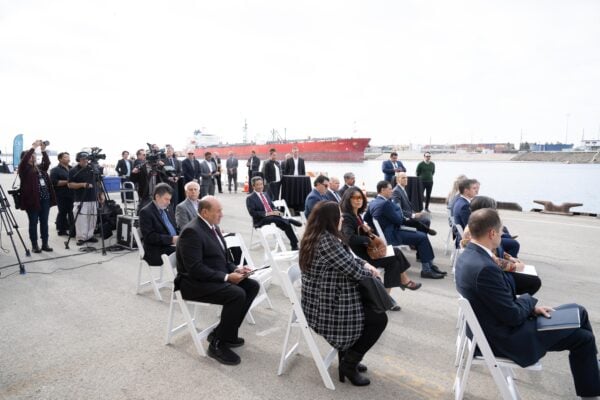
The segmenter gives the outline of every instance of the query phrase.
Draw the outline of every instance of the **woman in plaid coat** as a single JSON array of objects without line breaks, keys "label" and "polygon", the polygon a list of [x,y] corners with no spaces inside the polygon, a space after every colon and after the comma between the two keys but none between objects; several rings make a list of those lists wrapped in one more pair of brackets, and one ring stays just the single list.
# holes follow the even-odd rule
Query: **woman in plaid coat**
[{"label": "woman in plaid coat", "polygon": [[311,328],[339,351],[340,360],[339,369],[340,381],[344,382],[346,376],[354,385],[361,386],[367,385],[371,382],[359,372],[366,372],[366,367],[359,363],[367,352],[376,342],[387,325],[387,317],[385,313],[379,314],[364,306],[358,288],[358,281],[365,277],[373,276],[380,277],[376,268],[362,260],[354,257],[349,250],[342,242],[339,230],[342,222],[338,203],[328,201],[318,203],[310,214],[300,248],[300,267],[302,271],[302,294],[301,305]]}]

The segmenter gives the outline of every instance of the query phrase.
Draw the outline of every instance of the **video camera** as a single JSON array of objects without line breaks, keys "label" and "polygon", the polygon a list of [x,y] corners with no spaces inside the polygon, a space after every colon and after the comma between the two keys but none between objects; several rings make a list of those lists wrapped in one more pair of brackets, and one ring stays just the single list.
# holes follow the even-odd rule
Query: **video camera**
[{"label": "video camera", "polygon": [[106,160],[106,155],[101,153],[102,149],[98,147],[91,147],[89,152],[87,151],[82,151],[76,154],[76,160],[78,162],[82,159],[87,159],[89,163],[89,167],[91,168],[94,173],[101,175],[103,172],[103,167],[99,167],[98,160]]},{"label": "video camera", "polygon": [[146,154],[146,163],[150,166],[152,171],[158,171],[159,169],[163,172],[169,177],[175,177],[177,174],[175,168],[169,165],[159,165],[158,162],[166,160],[167,156],[164,148],[160,149],[153,147],[153,145],[147,142],[148,150]]}]

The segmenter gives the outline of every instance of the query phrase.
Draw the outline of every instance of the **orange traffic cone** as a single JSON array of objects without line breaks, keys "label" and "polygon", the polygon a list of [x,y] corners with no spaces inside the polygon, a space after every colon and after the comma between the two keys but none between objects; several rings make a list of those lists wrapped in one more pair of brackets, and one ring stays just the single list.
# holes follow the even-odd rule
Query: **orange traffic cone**
[{"label": "orange traffic cone", "polygon": [[249,190],[248,179],[246,178],[244,183],[243,192],[248,193]]}]

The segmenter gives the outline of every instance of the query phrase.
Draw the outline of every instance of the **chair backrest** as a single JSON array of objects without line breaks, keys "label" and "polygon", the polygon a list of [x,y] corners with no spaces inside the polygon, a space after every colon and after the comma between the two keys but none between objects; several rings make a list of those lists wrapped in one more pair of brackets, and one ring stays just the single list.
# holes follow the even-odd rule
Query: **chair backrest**
[{"label": "chair backrest", "polygon": [[142,242],[140,237],[141,237],[140,233],[139,228],[135,228],[131,230],[137,247],[140,260],[144,258],[145,253]]},{"label": "chair backrest", "polygon": [[244,259],[246,262],[245,264],[254,269],[255,264],[251,257],[251,255],[240,233],[235,233],[234,235],[230,235],[225,237],[226,246],[229,249],[236,247],[241,250],[241,255],[240,262],[239,266],[244,266]]},{"label": "chair backrest", "polygon": [[487,361],[494,362],[495,357],[475,314],[467,298],[462,297],[458,299],[459,311],[464,318],[465,323],[468,327],[472,334],[472,345],[478,347],[482,354],[482,355]]},{"label": "chair backrest", "polygon": [[286,248],[282,238],[280,230],[273,224],[263,226],[258,229],[260,237],[265,253],[278,252],[286,251]]},{"label": "chair backrest", "polygon": [[300,215],[301,221],[303,225],[306,225],[307,221],[307,219],[304,211],[300,211],[299,213]]},{"label": "chair backrest", "polygon": [[292,217],[288,207],[287,203],[285,199],[279,199],[281,200],[277,200],[273,201],[274,206],[278,208],[281,207],[284,209],[283,216],[287,218],[291,218]]},{"label": "chair backrest", "polygon": [[372,221],[378,235],[385,243],[386,247],[387,245],[387,241],[378,220],[377,220],[373,218]]},{"label": "chair backrest", "polygon": [[176,261],[176,254],[174,251],[171,255],[162,254],[161,257],[163,261],[164,270],[166,271],[166,275],[167,281],[174,281],[175,278],[177,274]]},{"label": "chair backrest", "polygon": [[453,226],[455,229],[458,237],[458,241],[462,240],[462,239],[464,235],[464,230],[462,226],[460,224],[456,223],[455,218],[453,218],[453,222],[454,222]]},{"label": "chair backrest", "polygon": [[299,298],[295,289],[295,285],[297,281],[301,278],[301,272],[298,264],[296,263],[291,266],[285,274],[282,274],[283,286],[286,294],[293,306],[299,306],[294,308],[295,313],[296,311],[296,316],[304,320],[305,318],[301,308]]}]

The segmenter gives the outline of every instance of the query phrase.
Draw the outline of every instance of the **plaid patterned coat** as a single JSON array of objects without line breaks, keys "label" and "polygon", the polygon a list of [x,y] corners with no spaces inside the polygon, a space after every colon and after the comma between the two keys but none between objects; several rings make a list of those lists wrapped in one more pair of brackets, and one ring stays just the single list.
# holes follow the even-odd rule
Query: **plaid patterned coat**
[{"label": "plaid patterned coat", "polygon": [[302,293],[301,304],[309,325],[314,331],[325,338],[330,345],[339,350],[345,350],[352,346],[361,335],[364,327],[364,317],[363,306],[358,289],[358,281],[364,276],[371,276],[371,273],[363,268],[365,261],[354,257],[346,247],[334,235],[324,231],[319,241],[309,271],[302,273]]}]

